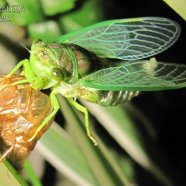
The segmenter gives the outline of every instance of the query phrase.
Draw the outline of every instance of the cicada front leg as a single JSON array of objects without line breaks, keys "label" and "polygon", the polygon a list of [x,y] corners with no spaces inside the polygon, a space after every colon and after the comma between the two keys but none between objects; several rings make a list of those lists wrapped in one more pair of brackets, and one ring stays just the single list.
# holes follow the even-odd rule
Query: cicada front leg
[{"label": "cicada front leg", "polygon": [[11,76],[18,70],[23,66],[25,65],[23,64],[29,63],[29,60],[26,59],[21,61],[8,73],[7,77],[10,77]]},{"label": "cicada front leg", "polygon": [[34,140],[34,139],[43,128],[48,124],[49,124],[52,119],[53,119],[60,107],[58,101],[56,97],[56,93],[55,92],[51,92],[50,97],[51,102],[53,109],[53,111],[48,115],[37,129],[34,134],[29,140],[30,141]]},{"label": "cicada front leg", "polygon": [[[5,77],[10,77],[14,74],[17,72],[15,71],[17,71],[23,66],[26,64],[29,64],[29,60],[26,59],[21,61],[8,73],[9,74]],[[34,80],[30,79],[24,79],[20,80],[16,82],[13,83],[13,85],[17,85],[26,83],[30,83]]]}]

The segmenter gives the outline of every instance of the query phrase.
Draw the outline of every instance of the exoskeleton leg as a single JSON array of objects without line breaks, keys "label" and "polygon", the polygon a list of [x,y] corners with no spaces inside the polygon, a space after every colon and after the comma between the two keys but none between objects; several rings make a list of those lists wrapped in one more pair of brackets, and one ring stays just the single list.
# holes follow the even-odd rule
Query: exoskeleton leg
[{"label": "exoskeleton leg", "polygon": [[0,158],[0,162],[1,162],[7,157],[10,155],[14,147],[14,145],[12,145],[9,149],[8,148]]}]

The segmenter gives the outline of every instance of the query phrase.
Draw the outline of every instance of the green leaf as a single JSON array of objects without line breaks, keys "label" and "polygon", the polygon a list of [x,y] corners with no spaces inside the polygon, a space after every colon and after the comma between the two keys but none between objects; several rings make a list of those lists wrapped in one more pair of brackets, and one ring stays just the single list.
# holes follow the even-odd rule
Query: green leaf
[{"label": "green leaf", "polygon": [[9,186],[7,185],[12,186],[10,185],[17,186],[27,186],[27,184],[18,172],[11,166],[9,162],[5,160],[3,163],[1,161],[0,166],[0,185],[3,186]]},{"label": "green leaf", "polygon": [[29,25],[28,27],[28,31],[29,33],[33,40],[34,39],[39,39],[49,42],[53,41],[55,39],[61,35],[61,34],[58,24],[54,21],[45,21],[47,22],[34,23]]},{"label": "green leaf", "polygon": [[57,0],[53,1],[49,0],[41,0],[42,7],[45,14],[49,16],[54,15],[59,13],[63,13],[74,8],[76,0]]},{"label": "green leaf", "polygon": [[175,0],[177,1],[173,0],[164,0],[165,4],[166,3],[176,12],[186,21],[186,1],[184,0]]},{"label": "green leaf", "polygon": [[95,131],[94,134],[96,138],[98,141],[99,139],[99,143],[97,148],[99,148],[103,156],[104,160],[108,162],[110,167],[110,171],[113,170],[114,172],[121,181],[122,184],[127,186],[131,184],[133,185],[135,181],[135,173],[133,161],[126,155],[122,153],[123,154],[118,153],[115,151],[110,149],[110,147],[102,141],[103,140],[96,135],[95,135]]}]

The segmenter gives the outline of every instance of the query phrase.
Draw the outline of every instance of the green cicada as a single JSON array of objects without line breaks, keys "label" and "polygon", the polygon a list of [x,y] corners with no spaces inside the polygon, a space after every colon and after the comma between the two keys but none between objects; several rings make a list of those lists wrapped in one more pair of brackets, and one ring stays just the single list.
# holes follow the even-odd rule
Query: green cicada
[{"label": "green cicada", "polygon": [[22,66],[24,67],[22,73],[27,79],[16,83],[30,82],[32,87],[37,90],[53,88],[50,96],[53,107],[53,111],[41,124],[30,140],[33,140],[38,133],[48,122],[55,115],[59,108],[58,102],[56,98],[56,94],[60,94],[67,98],[72,105],[85,114],[85,123],[87,133],[91,140],[96,144],[95,140],[92,136],[89,128],[88,113],[87,109],[75,101],[78,97],[87,101],[103,105],[116,105],[124,102],[139,94],[139,91],[157,91],[161,90],[181,88],[186,86],[186,66],[182,65],[172,64],[157,62],[154,58],[149,60],[139,60],[158,54],[172,45],[178,38],[180,31],[179,25],[173,21],[165,18],[153,17],[113,20],[102,22],[62,36],[52,43],[47,43],[43,41],[37,40],[33,42],[30,53],[30,60],[26,59],[22,61],[7,75],[10,76]]}]

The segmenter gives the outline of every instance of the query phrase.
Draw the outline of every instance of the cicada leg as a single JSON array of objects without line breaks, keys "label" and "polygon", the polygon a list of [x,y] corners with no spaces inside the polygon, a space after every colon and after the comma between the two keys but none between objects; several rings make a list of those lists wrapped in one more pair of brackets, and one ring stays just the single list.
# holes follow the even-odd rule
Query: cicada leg
[{"label": "cicada leg", "polygon": [[[38,80],[38,79],[33,72],[30,66],[29,62],[30,61],[26,59],[21,61],[9,72],[9,74],[5,77],[9,77],[11,76],[18,70],[20,70],[18,69],[22,67],[20,66],[24,66],[24,69],[21,74],[24,75],[23,72],[25,73],[27,78],[25,79],[23,79],[13,83],[12,85],[17,85],[26,83],[30,83],[37,82],[38,85],[41,82],[39,81]],[[26,69],[26,71],[26,72],[25,71],[25,69]],[[25,68],[26,67],[28,68],[26,68]]]},{"label": "cicada leg", "polygon": [[10,155],[14,147],[14,145],[13,145],[8,149],[6,150],[4,154],[0,157],[0,162],[1,162],[7,157]]},{"label": "cicada leg", "polygon": [[21,61],[9,72],[10,73],[6,76],[8,77],[12,76],[15,72],[21,68],[21,66],[25,65],[24,64],[29,62],[30,61],[26,59]]},{"label": "cicada leg", "polygon": [[98,144],[96,140],[92,135],[90,130],[89,123],[88,111],[87,108],[81,105],[72,99],[69,99],[69,102],[78,110],[83,113],[84,113],[85,117],[85,124],[87,135],[92,141],[96,147]]},{"label": "cicada leg", "polygon": [[53,112],[52,110],[51,114],[49,114],[37,129],[34,134],[29,140],[30,141],[32,141],[38,134],[43,128],[44,127],[49,123],[56,114],[60,107],[58,103],[58,101],[56,97],[56,93],[52,92],[51,92],[50,96],[52,107],[53,105]]}]

